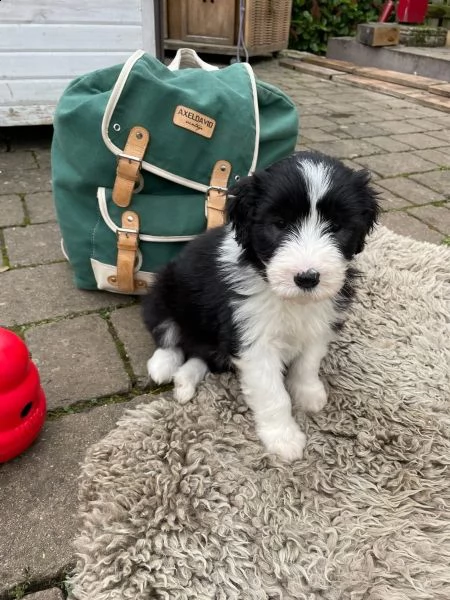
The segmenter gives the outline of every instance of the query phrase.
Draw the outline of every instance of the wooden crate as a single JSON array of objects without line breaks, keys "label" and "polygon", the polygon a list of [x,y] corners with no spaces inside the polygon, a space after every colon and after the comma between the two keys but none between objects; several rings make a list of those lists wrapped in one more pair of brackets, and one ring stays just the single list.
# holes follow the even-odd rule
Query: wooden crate
[{"label": "wooden crate", "polygon": [[[190,47],[200,52],[226,54],[236,54],[237,48],[239,26],[240,4],[239,0],[166,0],[166,25],[167,37],[164,44],[167,49],[177,49],[181,47]],[[250,55],[266,54],[287,48],[288,44],[292,5],[292,0],[247,0],[245,4],[244,22],[243,23],[245,44]]]}]

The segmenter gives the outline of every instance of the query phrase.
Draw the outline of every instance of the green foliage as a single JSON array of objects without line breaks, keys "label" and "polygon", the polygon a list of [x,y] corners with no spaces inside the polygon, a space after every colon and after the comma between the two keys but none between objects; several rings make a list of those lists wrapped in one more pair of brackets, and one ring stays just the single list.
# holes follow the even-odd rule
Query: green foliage
[{"label": "green foliage", "polygon": [[333,37],[354,35],[358,23],[372,22],[378,20],[384,0],[366,0],[362,1],[354,0],[293,0],[292,16],[289,47],[293,49],[312,52],[318,54],[325,54],[328,38]]}]

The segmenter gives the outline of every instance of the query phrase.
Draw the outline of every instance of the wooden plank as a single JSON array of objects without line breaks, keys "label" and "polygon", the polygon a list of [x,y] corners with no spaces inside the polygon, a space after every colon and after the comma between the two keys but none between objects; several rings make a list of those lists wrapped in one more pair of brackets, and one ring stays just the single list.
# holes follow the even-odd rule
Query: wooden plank
[{"label": "wooden plank", "polygon": [[5,52],[0,55],[1,62],[0,79],[11,79],[26,78],[30,79],[51,78],[71,78],[87,72],[125,62],[129,56],[131,52],[64,52],[54,53],[42,52],[37,56],[35,52],[27,52],[11,53]]},{"label": "wooden plank", "polygon": [[0,80],[0,105],[22,105],[55,103],[59,98],[66,87],[70,83],[71,79],[45,79],[35,80],[31,79],[21,80],[13,80]]},{"label": "wooden plank", "polygon": [[0,124],[3,126],[42,125],[52,125],[55,108],[55,104],[48,104],[50,105],[26,106],[16,106],[4,107],[0,106]]},{"label": "wooden plank", "polygon": [[426,92],[419,92],[415,89],[401,85],[354,75],[342,75],[339,81],[359,87],[399,98],[415,98],[423,94],[427,95]]},{"label": "wooden plank", "polygon": [[450,98],[436,96],[429,94],[427,94],[422,96],[414,99],[417,103],[423,106],[436,109],[450,114]]},{"label": "wooden plank", "polygon": [[396,45],[399,43],[400,33],[399,27],[397,25],[388,23],[367,23],[358,25],[356,39],[362,44],[375,47]]},{"label": "wooden plank", "polygon": [[[12,51],[16,50],[25,51],[61,50],[106,51],[126,50],[131,54],[135,49],[142,46],[142,25],[106,25],[96,24],[92,25],[52,24],[23,24],[0,24],[0,51]],[[3,58],[0,54],[0,62]]]},{"label": "wooden plank", "polygon": [[326,57],[314,55],[306,55],[301,57],[301,61],[311,64],[313,64],[327,68],[336,69],[334,70],[350,73],[354,72],[357,67],[355,64],[345,61],[335,59],[331,59]]},{"label": "wooden plank", "polygon": [[435,79],[409,74],[393,71],[369,67],[360,67],[355,69],[354,74],[356,75],[387,82],[414,88],[426,90],[432,85],[441,83],[441,81]]},{"label": "wooden plank", "polygon": [[[200,53],[207,53],[223,55],[231,55],[236,56],[237,50],[237,46],[235,45],[231,46],[196,42],[189,42],[189,47]],[[249,56],[268,56],[271,52],[275,52],[281,49],[279,43],[263,47],[261,48],[248,48]],[[178,39],[166,39],[164,42],[164,47],[169,50],[176,50],[180,48],[186,47],[186,42]],[[244,53],[241,49],[241,57]]]},{"label": "wooden plank", "polygon": [[280,66],[286,67],[300,72],[318,77],[324,79],[330,80],[337,76],[344,76],[343,72],[332,69],[327,68],[312,64],[304,63],[303,61],[299,61],[288,59],[280,59],[279,62]]},{"label": "wooden plank", "polygon": [[437,85],[433,85],[428,88],[428,91],[432,93],[433,94],[450,98],[450,83],[442,83],[441,81],[441,83]]},{"label": "wooden plank", "polygon": [[2,0],[0,10],[1,23],[118,23],[139,24],[141,20],[141,3],[147,0],[111,0],[105,1],[79,0],[75,1],[63,0]]}]

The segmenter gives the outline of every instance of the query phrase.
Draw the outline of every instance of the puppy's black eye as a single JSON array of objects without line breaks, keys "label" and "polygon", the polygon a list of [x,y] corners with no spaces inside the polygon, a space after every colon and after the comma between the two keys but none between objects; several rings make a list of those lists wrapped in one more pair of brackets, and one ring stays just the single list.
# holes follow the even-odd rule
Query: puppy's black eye
[{"label": "puppy's black eye", "polygon": [[274,223],[276,227],[280,229],[284,229],[287,225],[287,221],[281,218],[278,218]]}]

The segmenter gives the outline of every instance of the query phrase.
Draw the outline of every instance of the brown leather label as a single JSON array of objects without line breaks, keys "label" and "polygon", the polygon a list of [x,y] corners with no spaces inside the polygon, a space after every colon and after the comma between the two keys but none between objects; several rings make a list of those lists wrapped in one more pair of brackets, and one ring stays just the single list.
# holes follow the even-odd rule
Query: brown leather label
[{"label": "brown leather label", "polygon": [[214,132],[216,121],[209,117],[190,108],[180,105],[178,105],[175,110],[173,118],[173,123],[178,126],[187,129],[204,137],[211,138]]}]

